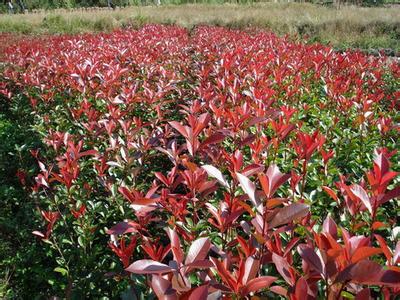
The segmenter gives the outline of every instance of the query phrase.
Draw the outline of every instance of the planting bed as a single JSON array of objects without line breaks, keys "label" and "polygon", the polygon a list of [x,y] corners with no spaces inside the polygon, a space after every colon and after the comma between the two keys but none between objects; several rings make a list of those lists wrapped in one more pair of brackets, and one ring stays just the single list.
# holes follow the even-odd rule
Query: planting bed
[{"label": "planting bed", "polygon": [[385,57],[371,57],[357,52],[337,53],[327,46],[297,43],[260,30],[238,31],[215,27],[198,27],[191,32],[176,26],[148,25],[138,30],[119,30],[112,33],[52,36],[17,40],[4,50],[0,88],[2,105],[18,112],[42,143],[28,150],[38,163],[38,169],[18,169],[17,176],[30,197],[23,201],[35,204],[37,218],[41,222],[30,237],[43,247],[47,262],[57,275],[48,282],[47,294],[68,297],[117,297],[175,299],[240,299],[252,296],[297,299],[368,299],[373,296],[393,300],[400,292],[400,246],[396,216],[399,212],[399,134],[400,64],[388,63]]}]

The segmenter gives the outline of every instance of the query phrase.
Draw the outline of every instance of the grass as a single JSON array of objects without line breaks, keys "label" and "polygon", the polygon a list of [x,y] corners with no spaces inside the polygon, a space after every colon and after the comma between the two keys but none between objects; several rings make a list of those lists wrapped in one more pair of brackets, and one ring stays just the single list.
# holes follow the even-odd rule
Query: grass
[{"label": "grass", "polygon": [[70,11],[61,9],[21,15],[0,15],[0,32],[13,32],[25,34],[33,34],[76,33],[112,30],[119,27],[130,26],[140,26],[146,23],[160,23],[177,24],[189,28],[201,24],[218,25],[239,28],[250,26],[256,26],[269,29],[279,34],[291,34],[303,36],[308,36],[310,41],[329,43],[338,48],[346,48],[351,47],[365,49],[390,48],[400,53],[400,7],[395,6],[390,8],[381,7],[377,8],[344,7],[339,10],[332,7],[326,7],[303,3],[261,3],[250,5],[237,5],[233,4],[217,5],[194,4],[157,7],[153,6],[131,7],[111,11],[102,9],[82,10],[74,10]]}]

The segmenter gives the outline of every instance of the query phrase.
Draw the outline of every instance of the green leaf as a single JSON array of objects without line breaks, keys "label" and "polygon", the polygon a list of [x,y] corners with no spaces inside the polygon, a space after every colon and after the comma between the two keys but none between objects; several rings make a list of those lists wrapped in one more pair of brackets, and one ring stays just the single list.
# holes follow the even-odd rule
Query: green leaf
[{"label": "green leaf", "polygon": [[63,239],[62,242],[64,244],[68,244],[72,245],[73,244],[70,240],[66,239]]},{"label": "green leaf", "polygon": [[354,295],[353,295],[350,293],[346,291],[342,291],[341,294],[341,296],[347,299],[355,299]]},{"label": "green leaf", "polygon": [[67,276],[68,274],[68,270],[67,270],[64,268],[60,267],[56,267],[54,270],[54,271],[62,274],[63,276]]},{"label": "green leaf", "polygon": [[53,245],[53,242],[47,239],[45,239],[41,240],[45,243],[52,245]]},{"label": "green leaf", "polygon": [[80,236],[78,238],[78,244],[82,247],[84,247],[84,243],[83,238],[84,237]]}]

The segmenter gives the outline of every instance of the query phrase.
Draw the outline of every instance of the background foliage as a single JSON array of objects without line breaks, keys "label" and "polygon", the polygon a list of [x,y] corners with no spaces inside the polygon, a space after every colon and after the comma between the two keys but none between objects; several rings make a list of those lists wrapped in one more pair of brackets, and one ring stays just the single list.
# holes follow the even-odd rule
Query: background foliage
[{"label": "background foliage", "polygon": [[400,46],[399,28],[400,10],[399,6],[374,8],[345,6],[339,10],[329,7],[307,3],[256,3],[243,5],[233,4],[216,5],[210,4],[194,4],[151,6],[134,6],[113,10],[101,10],[97,9],[81,10],[68,10],[62,9],[26,14],[22,17],[15,15],[0,14],[0,31],[24,34],[51,34],[108,31],[123,27],[139,27],[145,24],[153,23],[172,24],[183,26],[189,30],[198,25],[205,24],[244,29],[254,27],[266,28],[280,35],[290,34],[312,42],[319,42],[331,45],[338,49],[360,48],[377,55],[379,50],[385,49],[385,54],[393,56],[399,52]]}]

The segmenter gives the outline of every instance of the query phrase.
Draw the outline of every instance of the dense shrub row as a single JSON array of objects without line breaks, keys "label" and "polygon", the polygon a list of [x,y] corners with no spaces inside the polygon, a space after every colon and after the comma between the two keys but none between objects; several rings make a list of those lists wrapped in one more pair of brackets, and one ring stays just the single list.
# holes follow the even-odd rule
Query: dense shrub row
[{"label": "dense shrub row", "polygon": [[138,30],[122,30],[107,34],[50,37],[19,42],[5,51],[3,79],[1,85],[2,99],[11,105],[21,99],[29,101],[33,116],[32,127],[42,138],[43,146],[31,150],[40,170],[34,178],[25,170],[18,170],[18,177],[29,193],[43,226],[31,230],[49,260],[44,267],[54,266],[54,273],[49,273],[50,295],[80,298],[115,297],[175,299],[239,299],[255,295],[275,298],[306,299],[324,298],[329,299],[382,297],[393,300],[400,291],[400,245],[396,218],[399,211],[398,142],[400,65],[354,52],[336,53],[329,47],[296,43],[262,31],[238,31],[212,27],[199,27],[190,34],[180,27],[151,25]]},{"label": "dense shrub row", "polygon": [[[26,0],[22,0],[26,9],[30,10],[45,9],[43,10],[64,8],[68,9],[90,7],[108,7],[108,0]],[[185,1],[181,0],[112,0],[111,2],[114,6],[121,7],[132,6],[167,5],[180,5],[197,3],[212,4],[222,4],[226,3],[241,4],[250,4],[257,3],[257,1],[247,0],[236,0],[234,1],[218,0]],[[379,0],[375,1],[363,1],[363,6],[378,6],[383,4],[384,0]],[[1,2],[0,5],[1,12],[7,12],[6,2]],[[17,8],[16,11],[18,11],[18,7],[16,1],[13,1],[13,6]]]}]

